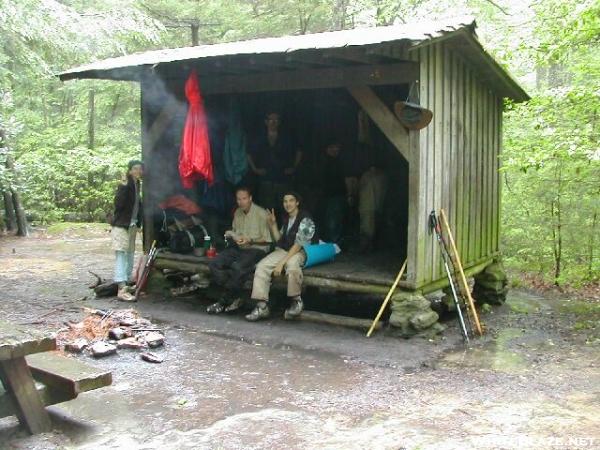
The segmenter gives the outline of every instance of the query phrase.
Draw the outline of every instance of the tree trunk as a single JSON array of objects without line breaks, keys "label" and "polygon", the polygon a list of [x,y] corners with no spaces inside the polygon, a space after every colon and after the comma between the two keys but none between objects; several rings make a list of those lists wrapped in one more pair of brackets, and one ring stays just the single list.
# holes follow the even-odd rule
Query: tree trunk
[{"label": "tree trunk", "polygon": [[[11,231],[16,228],[18,236],[28,236],[28,226],[25,212],[22,206],[22,203],[19,192],[15,189],[14,185],[3,192],[4,197],[5,209],[7,213],[7,220],[15,227],[9,228]],[[13,174],[13,180],[16,180],[16,174],[14,166],[14,162],[9,149],[6,156],[6,165],[7,171]],[[3,129],[0,129],[0,145],[6,146],[6,137]]]},{"label": "tree trunk", "polygon": [[556,200],[553,200],[551,204],[551,213],[553,218],[552,225],[553,243],[554,263],[555,267],[554,274],[554,284],[559,287],[559,278],[561,273],[562,255],[562,216],[561,205],[562,183],[562,169],[561,162],[559,161],[556,175],[558,184]]},{"label": "tree trunk", "polygon": [[94,149],[95,145],[95,93],[94,89],[89,90],[88,105],[88,149]]},{"label": "tree trunk", "polygon": [[28,236],[28,225],[25,211],[22,205],[22,203],[19,192],[12,188],[12,197],[13,201],[14,209],[16,213],[17,225],[17,236]]},{"label": "tree trunk", "polygon": [[198,46],[199,44],[199,24],[191,24],[191,33],[192,45],[194,46]]},{"label": "tree trunk", "polygon": [[342,30],[346,29],[347,23],[347,16],[348,0],[336,0],[334,7],[333,15],[334,29],[337,30]]},{"label": "tree trunk", "polygon": [[12,232],[17,230],[17,223],[12,196],[12,193],[7,190],[2,192],[3,196],[4,205],[6,220],[6,228],[8,232]]},{"label": "tree trunk", "polygon": [[594,249],[596,230],[598,216],[598,212],[594,212],[592,222],[592,228],[589,241],[589,253],[588,258],[589,256],[588,269],[588,276],[591,280],[593,276]]},{"label": "tree trunk", "polygon": [[117,92],[113,105],[111,109],[111,119],[114,119],[116,115],[117,109],[118,111],[120,96],[120,92]]}]

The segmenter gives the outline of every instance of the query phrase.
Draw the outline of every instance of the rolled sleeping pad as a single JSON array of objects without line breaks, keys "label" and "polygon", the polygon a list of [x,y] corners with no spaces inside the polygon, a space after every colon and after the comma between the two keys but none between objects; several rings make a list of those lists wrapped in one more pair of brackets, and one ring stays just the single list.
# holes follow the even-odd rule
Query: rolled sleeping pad
[{"label": "rolled sleeping pad", "polygon": [[335,244],[329,243],[321,243],[317,244],[308,244],[303,247],[306,254],[306,260],[303,268],[308,268],[316,265],[332,261],[334,260],[335,256],[338,252]]}]

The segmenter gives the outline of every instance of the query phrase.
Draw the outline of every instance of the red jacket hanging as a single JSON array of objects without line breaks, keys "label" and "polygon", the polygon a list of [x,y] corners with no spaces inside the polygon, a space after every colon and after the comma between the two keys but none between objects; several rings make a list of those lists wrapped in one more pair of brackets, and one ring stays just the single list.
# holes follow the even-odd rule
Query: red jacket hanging
[{"label": "red jacket hanging", "polygon": [[209,185],[213,184],[214,179],[212,162],[206,115],[202,96],[196,71],[193,70],[186,81],[185,88],[185,93],[189,103],[189,108],[183,132],[179,158],[179,171],[182,183],[184,188],[188,189],[193,187],[195,181],[205,179]]}]

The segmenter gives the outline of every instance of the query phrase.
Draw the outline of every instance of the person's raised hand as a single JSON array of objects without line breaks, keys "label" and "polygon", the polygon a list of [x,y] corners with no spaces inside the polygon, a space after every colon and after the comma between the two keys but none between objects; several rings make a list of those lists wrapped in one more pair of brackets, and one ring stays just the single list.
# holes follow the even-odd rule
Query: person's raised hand
[{"label": "person's raised hand", "polygon": [[275,225],[276,225],[277,222],[276,217],[274,210],[275,209],[267,209],[267,222],[270,226]]}]

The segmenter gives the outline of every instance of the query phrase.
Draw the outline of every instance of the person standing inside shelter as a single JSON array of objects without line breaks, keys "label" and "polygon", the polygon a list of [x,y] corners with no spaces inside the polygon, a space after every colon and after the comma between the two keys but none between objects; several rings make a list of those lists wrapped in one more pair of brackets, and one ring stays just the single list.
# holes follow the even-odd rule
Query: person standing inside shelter
[{"label": "person standing inside shelter", "polygon": [[265,120],[266,132],[261,134],[252,152],[248,154],[248,160],[251,170],[258,180],[258,194],[261,204],[269,209],[274,209],[280,213],[281,199],[285,191],[291,187],[290,182],[299,166],[302,159],[302,152],[294,148],[292,141],[286,133],[282,133],[280,126],[281,119],[279,113],[272,111],[266,115]]},{"label": "person standing inside shelter", "polygon": [[125,179],[118,187],[114,200],[114,211],[111,223],[112,227],[111,231],[112,245],[116,258],[114,280],[118,285],[118,299],[124,301],[135,301],[135,297],[127,290],[127,283],[131,280],[134,260],[136,233],[141,228],[142,220],[141,187],[141,179],[143,175],[143,163],[138,160],[130,160],[128,164],[128,169]]},{"label": "person standing inside shelter", "polygon": [[346,156],[343,152],[341,144],[338,140],[332,139],[325,148],[323,157],[319,161],[317,169],[318,180],[321,184],[320,213],[321,211],[322,238],[331,242],[340,243],[344,233],[344,220],[350,207],[355,204],[355,194],[357,182],[356,178],[351,175]]},{"label": "person standing inside shelter", "polygon": [[254,203],[250,189],[246,187],[237,187],[236,192],[236,201],[238,206],[234,213],[232,228],[225,233],[225,237],[233,245],[223,250],[216,258],[208,262],[212,281],[216,284],[223,286],[227,292],[224,297],[207,308],[208,313],[217,314],[224,311],[229,312],[239,309],[242,305],[241,290],[246,277],[252,273],[257,262],[261,260],[269,251],[272,240],[268,223],[268,215],[267,211]]},{"label": "person standing inside shelter", "polygon": [[285,312],[285,318],[293,318],[299,316],[304,308],[301,294],[303,277],[302,268],[307,258],[302,246],[318,242],[315,223],[308,212],[300,209],[301,200],[298,194],[292,191],[287,191],[283,197],[283,206],[286,213],[283,222],[282,227],[278,229],[276,216],[272,209],[269,213],[268,220],[272,234],[277,242],[275,250],[259,262],[255,271],[251,298],[258,303],[252,312],[245,317],[249,321],[256,321],[270,317],[269,296],[272,277],[279,277],[285,272],[287,279],[287,295],[291,301],[289,308]]}]

